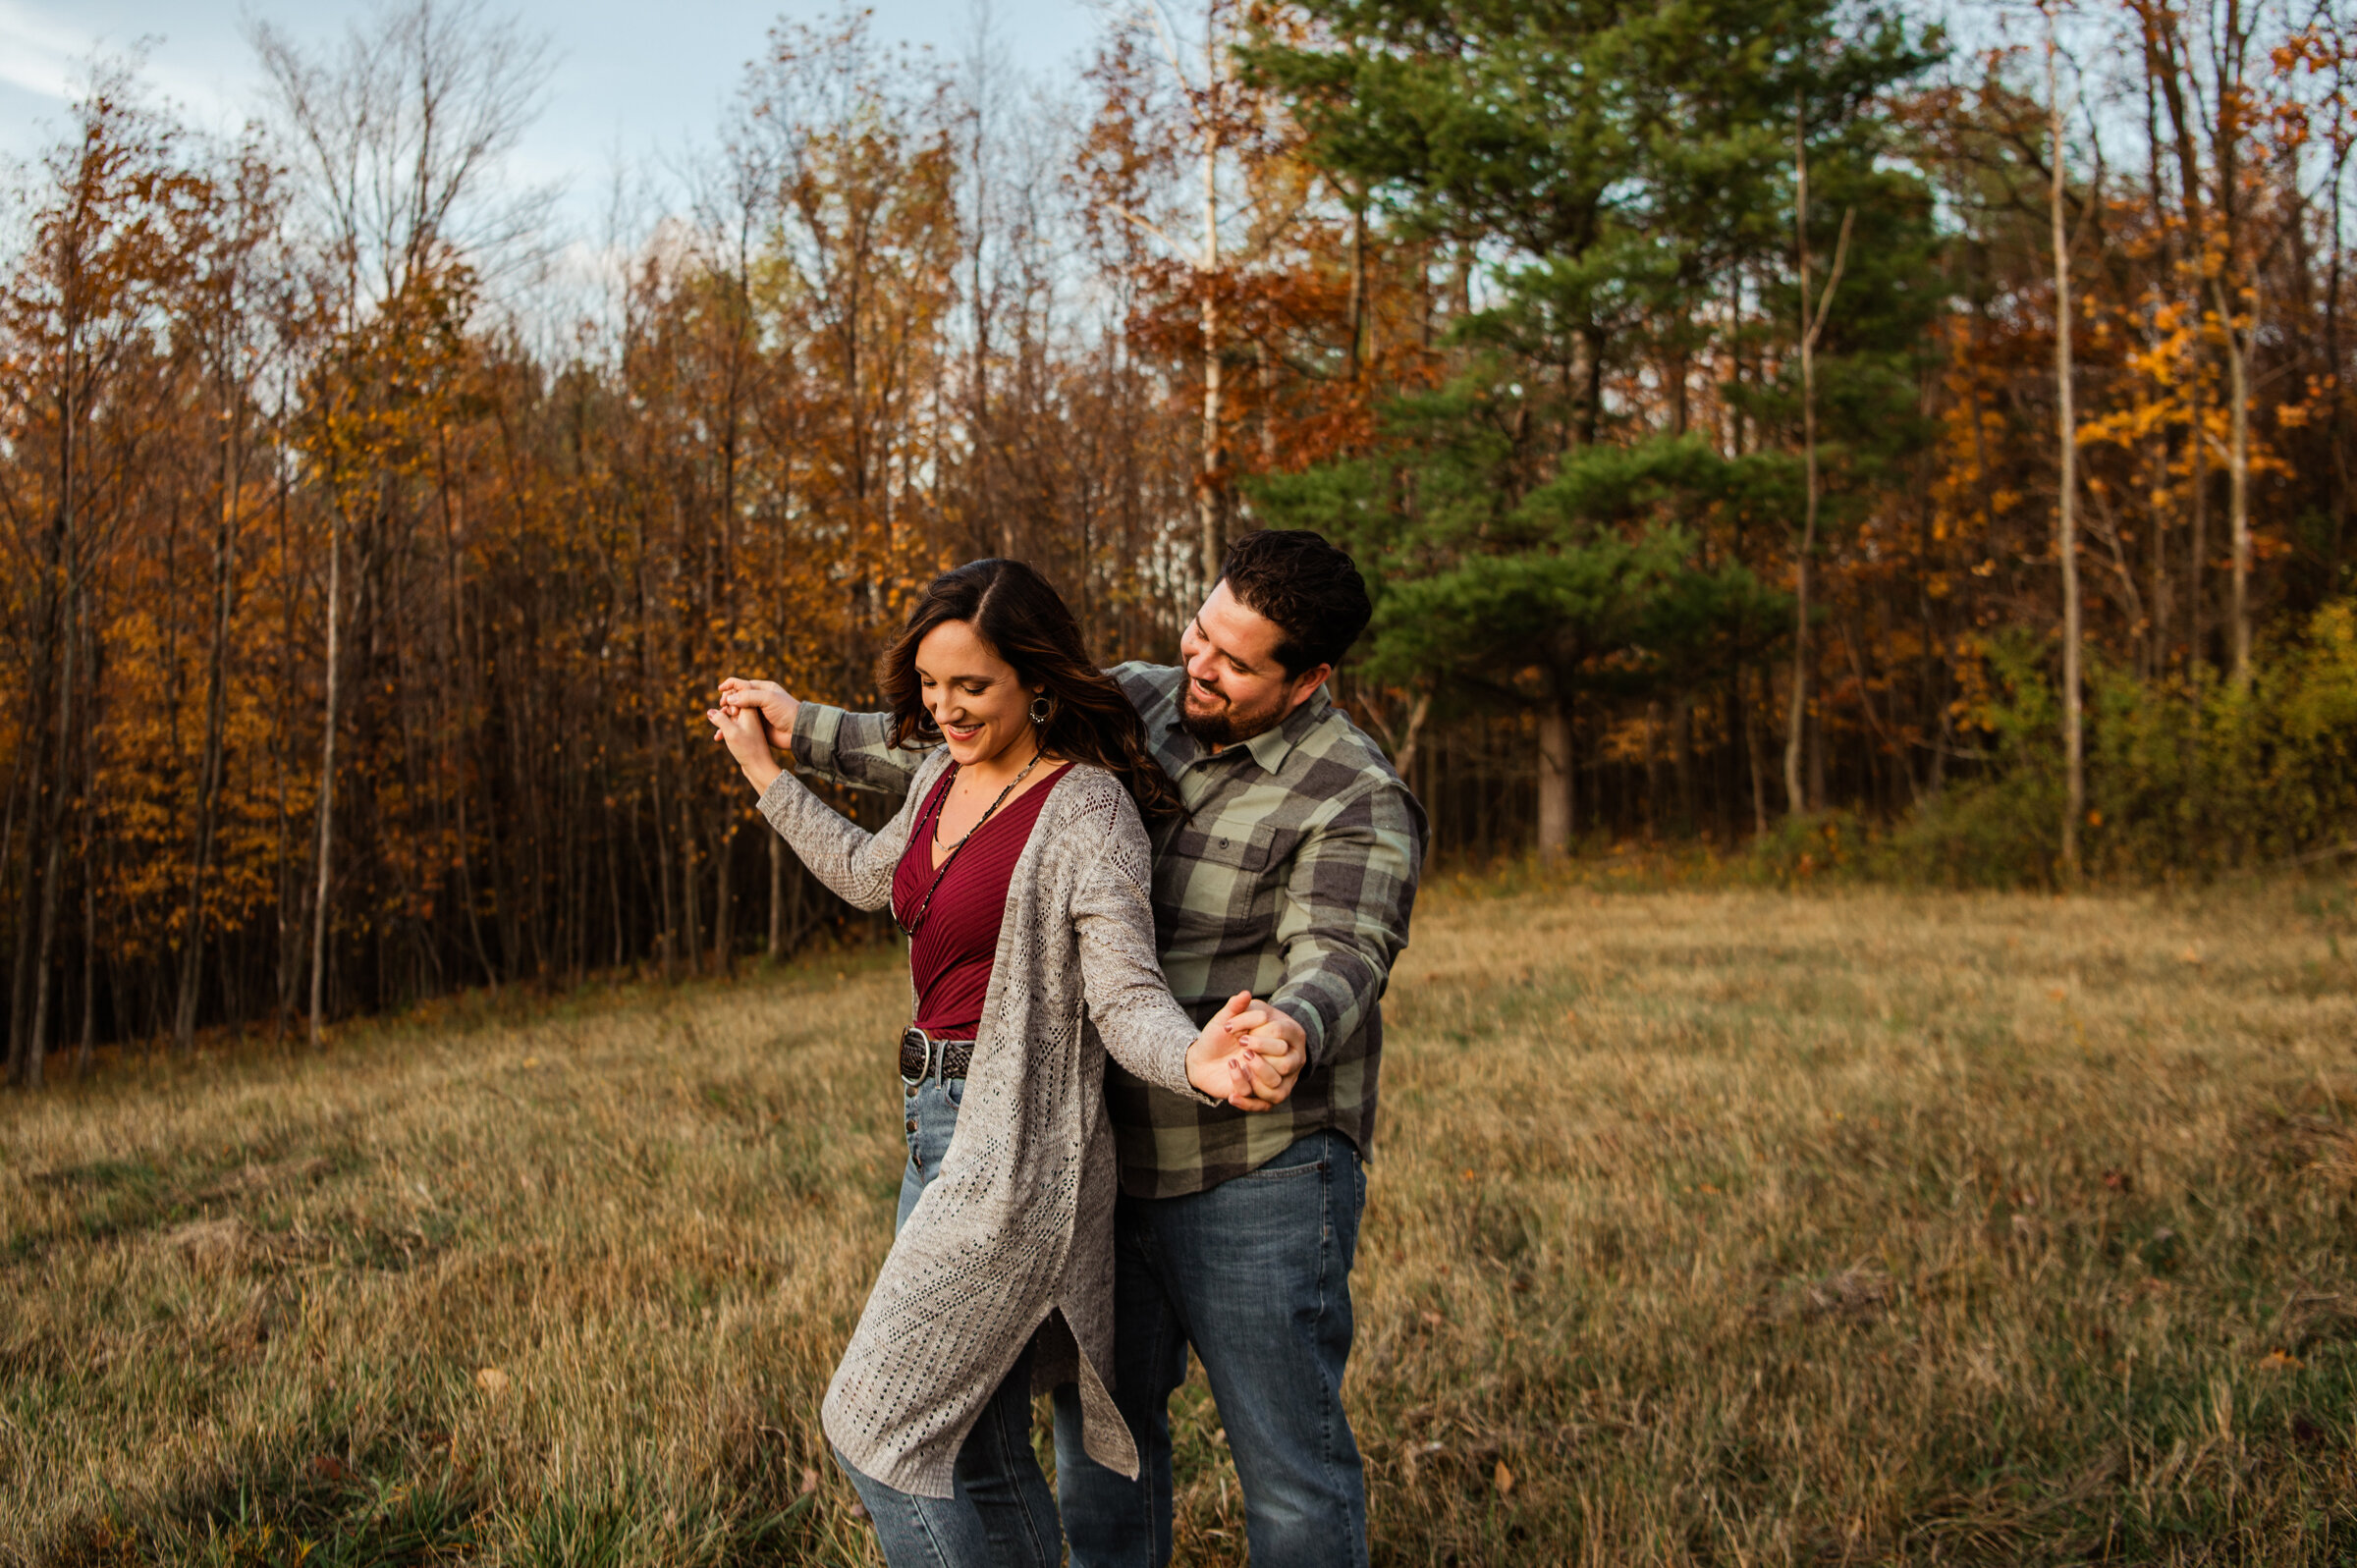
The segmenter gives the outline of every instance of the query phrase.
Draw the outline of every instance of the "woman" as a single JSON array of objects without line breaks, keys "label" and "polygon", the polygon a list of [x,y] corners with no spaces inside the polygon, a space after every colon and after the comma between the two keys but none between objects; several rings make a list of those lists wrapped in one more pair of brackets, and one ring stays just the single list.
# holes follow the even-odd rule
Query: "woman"
[{"label": "woman", "polygon": [[1175,1092],[1254,1108],[1281,1088],[1247,1032],[1266,1018],[1240,995],[1199,1031],[1170,996],[1157,963],[1150,899],[1151,851],[1140,812],[1176,812],[1177,794],[1148,752],[1134,708],[1087,657],[1076,622],[1049,583],[1020,562],[978,561],[936,578],[880,663],[880,685],[897,718],[896,743],[932,746],[898,816],[871,836],[820,801],[773,758],[751,688],[732,680],[708,717],[759,794],[761,810],[818,877],[856,907],[891,907],[910,942],[914,1019],[900,1052],[910,1150],[896,1239],[824,1402],[824,1429],[870,1513],[889,1564],[1059,1563],[1062,1534],[1028,1437],[1031,1391],[1077,1380],[1089,1454],[1134,1477],[1136,1451],[1109,1394],[1115,1150],[1100,1096],[1106,1050],[1136,1075]]}]

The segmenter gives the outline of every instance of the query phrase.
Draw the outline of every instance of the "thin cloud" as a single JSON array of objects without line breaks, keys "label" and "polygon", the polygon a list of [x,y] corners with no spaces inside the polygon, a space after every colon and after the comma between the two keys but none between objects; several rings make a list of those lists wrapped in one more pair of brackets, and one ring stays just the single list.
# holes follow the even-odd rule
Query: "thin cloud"
[{"label": "thin cloud", "polygon": [[86,75],[86,64],[99,38],[13,0],[0,0],[0,81],[63,102],[72,94],[78,81]]}]

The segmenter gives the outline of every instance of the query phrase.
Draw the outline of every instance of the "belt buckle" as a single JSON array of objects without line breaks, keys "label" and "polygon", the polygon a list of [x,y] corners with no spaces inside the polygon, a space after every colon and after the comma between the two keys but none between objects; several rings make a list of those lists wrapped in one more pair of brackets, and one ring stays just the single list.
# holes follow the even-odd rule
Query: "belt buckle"
[{"label": "belt buckle", "polygon": [[906,1046],[912,1038],[918,1043],[923,1054],[923,1064],[916,1077],[911,1078],[896,1064],[896,1068],[906,1092],[911,1092],[933,1073],[938,1045],[922,1028],[911,1026],[903,1032],[902,1045]]}]

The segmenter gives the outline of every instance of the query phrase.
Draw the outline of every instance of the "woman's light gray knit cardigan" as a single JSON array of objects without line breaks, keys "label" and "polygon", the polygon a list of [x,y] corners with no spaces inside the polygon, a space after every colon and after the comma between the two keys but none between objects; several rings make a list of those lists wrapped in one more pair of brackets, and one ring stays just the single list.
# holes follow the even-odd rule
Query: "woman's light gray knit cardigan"
[{"label": "woman's light gray knit cardigan", "polygon": [[[1185,1078],[1185,1054],[1198,1030],[1170,995],[1156,956],[1149,841],[1133,802],[1114,776],[1074,763],[1054,784],[1012,878],[966,1090],[945,1162],[895,1240],[823,1403],[825,1433],[859,1471],[906,1493],[952,1495],[954,1458],[981,1409],[1043,1323],[1033,1380],[1036,1389],[1078,1380],[1087,1453],[1105,1466],[1134,1478],[1138,1455],[1107,1388],[1112,1345],[1112,1219],[1119,1168],[1101,1093],[1106,1051],[1145,1081],[1199,1100]],[[760,809],[816,876],[857,908],[886,906],[895,870],[925,797],[950,761],[939,747],[917,772],[901,813],[873,835],[846,820],[787,772],[761,796]]]}]

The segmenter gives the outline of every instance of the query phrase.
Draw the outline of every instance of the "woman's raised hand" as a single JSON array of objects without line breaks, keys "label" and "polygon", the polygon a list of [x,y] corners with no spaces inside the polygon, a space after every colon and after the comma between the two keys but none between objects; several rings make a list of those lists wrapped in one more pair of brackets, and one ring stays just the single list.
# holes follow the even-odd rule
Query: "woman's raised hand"
[{"label": "woman's raised hand", "polygon": [[749,709],[758,713],[766,732],[767,742],[774,751],[789,751],[799,701],[773,681],[749,680],[732,676],[720,681],[719,695],[722,708],[733,716],[741,710]]},{"label": "woman's raised hand", "polygon": [[1249,991],[1236,993],[1201,1031],[1187,1053],[1188,1081],[1199,1092],[1245,1110],[1266,1110],[1287,1098],[1300,1063],[1288,1060],[1288,1045],[1269,1025],[1282,1015],[1262,1004],[1255,1004]]}]

